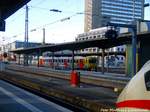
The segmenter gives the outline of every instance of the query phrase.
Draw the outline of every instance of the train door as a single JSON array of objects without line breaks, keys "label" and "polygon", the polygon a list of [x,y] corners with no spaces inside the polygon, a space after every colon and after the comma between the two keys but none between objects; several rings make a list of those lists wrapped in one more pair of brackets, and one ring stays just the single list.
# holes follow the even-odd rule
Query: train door
[{"label": "train door", "polygon": [[53,64],[52,59],[48,59],[50,68],[54,67],[53,66]]},{"label": "train door", "polygon": [[89,60],[89,69],[92,70],[96,70],[97,66],[96,67],[97,61],[98,60],[94,57],[90,57]]},{"label": "train door", "polygon": [[64,59],[64,69],[67,69],[68,67],[68,59]]},{"label": "train door", "polygon": [[43,66],[44,64],[44,60],[45,59],[41,58],[39,60],[39,66]]},{"label": "train door", "polygon": [[88,70],[89,66],[88,58],[86,57],[84,60],[84,69],[87,70]]}]

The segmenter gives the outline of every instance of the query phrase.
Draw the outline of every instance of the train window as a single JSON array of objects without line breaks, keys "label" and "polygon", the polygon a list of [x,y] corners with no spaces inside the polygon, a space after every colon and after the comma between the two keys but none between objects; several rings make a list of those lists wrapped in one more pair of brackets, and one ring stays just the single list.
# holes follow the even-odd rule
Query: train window
[{"label": "train window", "polygon": [[82,62],[82,59],[80,59],[80,62]]},{"label": "train window", "polygon": [[96,37],[100,38],[102,36],[99,35]]},{"label": "train window", "polygon": [[74,60],[74,63],[77,63],[77,60]]},{"label": "train window", "polygon": [[86,58],[85,62],[88,63],[88,60]]},{"label": "train window", "polygon": [[47,62],[47,59],[44,60],[43,58],[43,62]]},{"label": "train window", "polygon": [[97,49],[93,48],[93,52],[97,51],[95,50]]},{"label": "train window", "polygon": [[70,63],[72,63],[72,60],[70,60]]},{"label": "train window", "polygon": [[68,59],[68,63],[70,63],[72,61]]},{"label": "train window", "polygon": [[96,58],[91,58],[90,60],[89,58],[89,63],[96,63]]},{"label": "train window", "polygon": [[145,82],[146,88],[149,92],[150,90],[150,71],[149,71],[145,73]]}]

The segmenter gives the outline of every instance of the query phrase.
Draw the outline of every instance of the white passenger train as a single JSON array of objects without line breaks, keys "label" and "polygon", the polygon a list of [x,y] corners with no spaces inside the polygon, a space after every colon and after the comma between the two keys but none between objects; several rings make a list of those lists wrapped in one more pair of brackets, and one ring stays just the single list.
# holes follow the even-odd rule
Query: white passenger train
[{"label": "white passenger train", "polygon": [[145,112],[146,111],[150,112],[150,61],[148,61],[137,74],[133,77],[125,88],[120,95],[117,102],[117,107],[119,111],[124,112]]}]

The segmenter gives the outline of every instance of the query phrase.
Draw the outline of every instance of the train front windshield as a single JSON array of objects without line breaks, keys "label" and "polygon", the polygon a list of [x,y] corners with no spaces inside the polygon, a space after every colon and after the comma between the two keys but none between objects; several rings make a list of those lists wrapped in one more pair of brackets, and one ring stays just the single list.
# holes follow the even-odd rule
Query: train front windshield
[{"label": "train front windshield", "polygon": [[89,58],[89,63],[91,63],[95,64],[96,62],[96,58],[91,58],[90,60]]},{"label": "train front windshield", "polygon": [[149,71],[145,73],[145,85],[147,90],[150,91],[150,71]]}]

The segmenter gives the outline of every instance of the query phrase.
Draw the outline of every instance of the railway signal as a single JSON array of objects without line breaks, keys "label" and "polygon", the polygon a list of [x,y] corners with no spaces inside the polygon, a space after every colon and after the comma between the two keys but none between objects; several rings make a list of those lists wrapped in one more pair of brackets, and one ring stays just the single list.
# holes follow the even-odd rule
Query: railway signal
[{"label": "railway signal", "polygon": [[107,30],[106,34],[105,32],[105,37],[109,39],[115,39],[119,36],[118,35],[117,31],[111,28],[112,29]]}]

